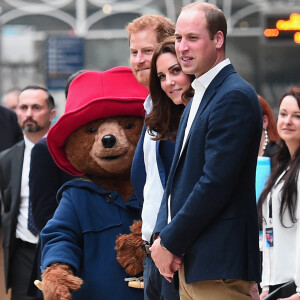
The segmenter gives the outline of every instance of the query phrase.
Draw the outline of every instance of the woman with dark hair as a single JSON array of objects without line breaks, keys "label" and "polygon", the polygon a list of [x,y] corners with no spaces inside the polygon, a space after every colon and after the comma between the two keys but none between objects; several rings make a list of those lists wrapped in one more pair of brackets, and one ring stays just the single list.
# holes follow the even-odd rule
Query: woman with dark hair
[{"label": "woman with dark hair", "polygon": [[[151,163],[145,164],[147,178],[147,182],[152,182],[152,186],[146,183],[143,189],[143,193],[151,196],[152,201],[144,201],[143,205],[142,218],[143,222],[142,235],[145,242],[145,248],[151,246],[146,241],[146,235],[149,231],[152,235],[159,207],[155,205],[155,198],[160,194],[153,190],[153,184],[161,192],[163,193],[164,184],[159,187],[161,180],[161,169],[158,169],[162,162],[171,162],[173,156],[174,146],[174,142],[176,138],[180,118],[186,104],[193,95],[191,88],[192,77],[183,73],[175,53],[175,37],[168,38],[157,46],[152,56],[149,88],[153,106],[151,112],[146,101],[144,104],[146,111],[150,111],[145,120],[146,133],[143,140],[144,155],[148,155],[152,157]],[[145,259],[144,277],[145,287],[144,291],[145,299],[179,299],[179,294],[172,284],[165,280],[156,267],[150,255],[150,251],[146,251],[147,255]],[[161,155],[157,155],[158,151],[163,145],[168,151],[159,151]],[[165,167],[165,181],[166,183],[169,170]],[[159,203],[160,206],[161,197]]]},{"label": "woman with dark hair", "polygon": [[262,223],[263,231],[263,268],[261,285],[262,289],[260,299],[264,299],[268,294],[289,281],[294,280],[296,287],[291,297],[283,299],[300,299],[300,227],[299,223],[300,217],[299,193],[300,183],[299,171],[300,167],[300,90],[294,87],[287,93],[283,96],[280,102],[279,113],[277,124],[277,129],[280,139],[278,150],[274,157],[274,167],[264,190],[259,199],[258,206],[259,216]]},{"label": "woman with dark hair", "polygon": [[177,58],[175,50],[175,37],[170,37],[158,45],[153,55],[151,63],[150,82],[150,93],[153,104],[152,112],[145,118],[145,123],[148,128],[149,133],[153,136],[153,141],[169,139],[175,141],[180,118],[185,106],[193,95],[193,90],[191,87],[191,83],[195,76],[188,75],[183,72]]}]

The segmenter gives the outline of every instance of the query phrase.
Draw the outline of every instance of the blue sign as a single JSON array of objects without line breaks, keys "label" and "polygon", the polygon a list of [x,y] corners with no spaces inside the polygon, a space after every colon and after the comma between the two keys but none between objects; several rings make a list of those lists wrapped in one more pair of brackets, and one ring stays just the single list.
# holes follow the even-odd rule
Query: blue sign
[{"label": "blue sign", "polygon": [[69,76],[75,72],[80,70],[84,68],[84,39],[82,38],[75,37],[53,36],[49,36],[46,41],[47,77],[47,87],[50,89],[64,89],[67,80]]}]

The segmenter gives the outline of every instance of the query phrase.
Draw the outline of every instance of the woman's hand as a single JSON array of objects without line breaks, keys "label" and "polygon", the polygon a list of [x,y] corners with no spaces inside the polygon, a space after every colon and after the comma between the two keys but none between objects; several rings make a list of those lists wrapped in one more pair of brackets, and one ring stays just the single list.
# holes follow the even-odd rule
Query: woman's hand
[{"label": "woman's hand", "polygon": [[269,293],[268,291],[263,291],[260,295],[260,300],[264,299]]}]

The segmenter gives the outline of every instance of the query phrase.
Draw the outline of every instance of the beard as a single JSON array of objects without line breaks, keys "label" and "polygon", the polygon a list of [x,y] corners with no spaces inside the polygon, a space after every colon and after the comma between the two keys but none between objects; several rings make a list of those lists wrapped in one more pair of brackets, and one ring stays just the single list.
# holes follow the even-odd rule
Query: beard
[{"label": "beard", "polygon": [[[28,119],[24,121],[21,127],[24,132],[29,132],[33,133],[34,132],[38,132],[43,129],[42,127],[38,125],[38,124],[35,120],[31,119]],[[33,123],[27,124],[25,123],[29,121]]]},{"label": "beard", "polygon": [[150,70],[147,70],[138,72],[137,71],[133,72],[133,73],[136,78],[138,82],[144,86],[148,87],[149,86],[150,76]]}]

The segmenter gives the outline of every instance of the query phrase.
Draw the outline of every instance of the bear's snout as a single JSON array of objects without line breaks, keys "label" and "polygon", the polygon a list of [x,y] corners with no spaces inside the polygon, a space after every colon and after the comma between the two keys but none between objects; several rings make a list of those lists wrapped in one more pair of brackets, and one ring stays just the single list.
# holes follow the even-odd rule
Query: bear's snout
[{"label": "bear's snout", "polygon": [[103,146],[106,148],[113,148],[113,147],[116,143],[116,137],[114,135],[110,134],[103,136],[102,141]]}]

